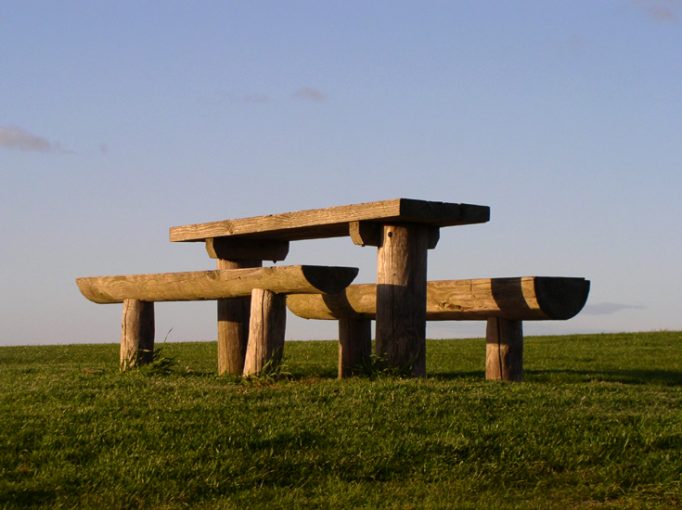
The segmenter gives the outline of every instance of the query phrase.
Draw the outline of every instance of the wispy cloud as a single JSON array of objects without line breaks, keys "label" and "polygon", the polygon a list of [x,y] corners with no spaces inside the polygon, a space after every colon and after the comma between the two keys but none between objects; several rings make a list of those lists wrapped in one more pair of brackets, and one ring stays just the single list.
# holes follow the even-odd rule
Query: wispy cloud
[{"label": "wispy cloud", "polygon": [[322,102],[326,101],[327,97],[323,92],[318,89],[311,87],[306,86],[297,90],[293,95],[294,97],[299,99],[304,100],[315,102]]},{"label": "wispy cloud", "polygon": [[10,126],[4,127],[0,127],[0,148],[9,149],[38,152],[67,152],[59,143],[53,142],[43,137],[34,134],[17,127]]},{"label": "wispy cloud", "polygon": [[609,315],[626,310],[642,310],[646,308],[645,306],[620,303],[606,302],[588,304],[580,314],[587,315]]},{"label": "wispy cloud", "polygon": [[679,19],[677,12],[682,6],[680,0],[634,0],[635,4],[650,16],[654,20],[658,22],[677,22]]}]

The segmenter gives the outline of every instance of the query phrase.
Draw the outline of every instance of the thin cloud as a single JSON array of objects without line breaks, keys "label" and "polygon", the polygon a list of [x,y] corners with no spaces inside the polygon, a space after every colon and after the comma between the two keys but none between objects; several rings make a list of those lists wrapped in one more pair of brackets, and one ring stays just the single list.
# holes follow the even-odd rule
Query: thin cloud
[{"label": "thin cloud", "polygon": [[680,2],[672,0],[635,0],[635,3],[649,15],[655,21],[664,23],[667,22],[677,22],[679,18],[675,10],[680,7]]},{"label": "thin cloud", "polygon": [[8,126],[10,127],[0,127],[0,148],[22,150],[22,151],[45,152],[66,152],[59,143],[52,142],[40,136],[36,135],[17,127]]},{"label": "thin cloud", "polygon": [[299,89],[293,94],[294,97],[299,99],[304,100],[315,102],[324,102],[327,98],[325,94],[321,91],[315,88],[305,86]]},{"label": "thin cloud", "polygon": [[587,315],[609,315],[626,310],[642,310],[646,308],[645,306],[620,303],[606,302],[602,302],[600,303],[588,304],[580,314]]}]

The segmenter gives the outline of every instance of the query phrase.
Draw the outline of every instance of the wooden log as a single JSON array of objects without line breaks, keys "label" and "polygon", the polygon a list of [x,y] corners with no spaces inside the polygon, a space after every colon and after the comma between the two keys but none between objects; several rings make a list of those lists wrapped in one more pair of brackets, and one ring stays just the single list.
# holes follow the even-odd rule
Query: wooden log
[{"label": "wooden log", "polygon": [[125,371],[132,368],[149,363],[153,360],[155,327],[154,320],[154,303],[130,299],[125,299],[123,305],[120,351],[120,370]]},{"label": "wooden log", "polygon": [[[379,247],[383,240],[383,224],[372,221],[354,221],[349,224],[349,234],[354,244],[361,246],[370,246]],[[440,228],[436,226],[429,226],[428,231],[428,248],[433,249],[436,247],[440,237]]]},{"label": "wooden log", "polygon": [[285,297],[267,290],[254,289],[251,298],[251,316],[243,375],[248,376],[259,375],[265,370],[275,369],[281,361],[284,345],[286,314]]},{"label": "wooden log", "polygon": [[[217,320],[218,375],[241,375],[243,371],[248,337],[251,300],[251,296],[221,299],[217,300]],[[228,260],[218,259],[217,264],[219,270],[237,269],[251,267],[260,267],[263,263],[259,260]]]},{"label": "wooden log", "polygon": [[338,378],[341,379],[355,374],[364,373],[369,367],[371,360],[371,321],[366,319],[350,319],[339,319],[339,345]]},{"label": "wooden log", "polygon": [[486,367],[485,372],[487,380],[521,381],[523,377],[523,338],[522,321],[499,318],[491,318],[487,320],[486,337]]},{"label": "wooden log", "polygon": [[294,240],[349,236],[349,223],[361,221],[377,221],[381,223],[414,223],[427,224],[439,227],[489,222],[490,209],[486,206],[428,201],[399,198],[389,200],[269,215],[173,227],[170,228],[170,240],[174,242],[196,242],[218,237],[246,237],[264,239]]},{"label": "wooden log", "polygon": [[[499,317],[511,320],[564,320],[575,316],[583,307],[589,294],[590,282],[583,278],[525,276],[527,277],[431,281],[427,283],[427,320],[484,320],[490,317]],[[338,295],[293,295],[287,297],[287,305],[293,313],[303,318],[329,320],[345,318],[357,318],[374,319],[376,314],[376,285],[370,284],[348,286],[343,293]]]},{"label": "wooden log", "polygon": [[353,243],[360,246],[372,246],[377,247],[381,244],[383,237],[383,226],[381,223],[370,221],[354,221],[349,223],[349,234]]},{"label": "wooden log", "polygon": [[222,237],[206,239],[206,248],[207,252],[211,258],[230,260],[242,260],[246,261],[253,260],[265,260],[278,261],[286,259],[289,249],[289,242],[285,241],[242,238],[237,238]]},{"label": "wooden log", "polygon": [[223,298],[248,296],[253,289],[260,288],[283,294],[296,293],[339,293],[357,276],[358,268],[313,266],[282,266],[276,267],[170,273],[78,278],[76,281],[83,295],[92,301],[99,303],[114,303],[129,299],[148,301],[214,300]]},{"label": "wooden log", "polygon": [[426,376],[426,346],[425,342],[426,320],[426,277],[429,230],[427,226],[414,224],[401,224],[399,225],[384,225],[383,240],[378,250],[377,264],[376,311],[376,348],[378,357],[386,367],[407,375],[418,376]]}]

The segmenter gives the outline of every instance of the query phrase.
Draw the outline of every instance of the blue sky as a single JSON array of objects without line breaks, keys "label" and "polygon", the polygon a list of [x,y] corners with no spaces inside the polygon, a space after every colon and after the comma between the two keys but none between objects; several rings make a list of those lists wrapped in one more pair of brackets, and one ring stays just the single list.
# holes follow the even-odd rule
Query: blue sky
[{"label": "blue sky", "polygon": [[[593,282],[587,309],[571,321],[526,324],[527,334],[682,329],[682,236],[682,0],[565,1],[215,2],[43,2],[24,0],[0,2],[0,324],[0,344],[118,341],[120,306],[90,304],[73,284],[76,276],[208,269],[214,266],[200,245],[168,243],[168,226],[401,197],[490,205],[492,218],[488,224],[444,229],[438,248],[429,254],[429,279],[533,275],[584,276]],[[215,303],[157,304],[157,338],[174,341],[215,338]],[[374,281],[375,251],[338,239],[295,243],[286,262],[359,266],[361,282]],[[287,338],[333,338],[333,323],[289,319]],[[430,324],[430,337],[481,336],[485,327],[476,322]]]}]

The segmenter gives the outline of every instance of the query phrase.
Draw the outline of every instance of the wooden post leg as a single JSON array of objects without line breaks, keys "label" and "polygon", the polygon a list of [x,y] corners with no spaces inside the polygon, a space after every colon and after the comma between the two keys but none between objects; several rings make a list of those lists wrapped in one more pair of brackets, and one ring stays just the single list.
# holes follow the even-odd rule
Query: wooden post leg
[{"label": "wooden post leg", "polygon": [[[218,353],[218,371],[219,375],[229,374],[234,375],[241,375],[243,370],[248,334],[251,297],[238,297],[240,298],[219,299],[217,303],[218,315],[218,331],[217,335]],[[235,269],[262,266],[262,261],[231,260],[217,259],[218,269]]]},{"label": "wooden post leg", "polygon": [[338,378],[341,379],[359,373],[369,366],[371,351],[371,319],[339,319],[339,348],[338,371]]},{"label": "wooden post leg", "polygon": [[522,320],[508,320],[500,318],[489,318],[487,322],[486,335],[486,380],[521,381],[523,378],[523,341]]},{"label": "wooden post leg", "polygon": [[251,296],[250,325],[243,372],[243,376],[258,375],[267,367],[274,368],[280,363],[282,357],[284,345],[286,316],[285,295],[276,294],[268,290],[254,289]]},{"label": "wooden post leg", "polygon": [[414,376],[426,376],[425,338],[426,324],[426,285],[427,253],[430,229],[426,226],[409,224],[407,225],[384,225],[382,243],[378,250],[377,271],[376,348],[378,355],[389,368],[397,369],[402,373]]},{"label": "wooden post leg", "polygon": [[131,368],[149,363],[153,360],[155,327],[154,322],[154,303],[131,299],[123,300],[122,327],[120,353],[120,370],[125,371]]}]

